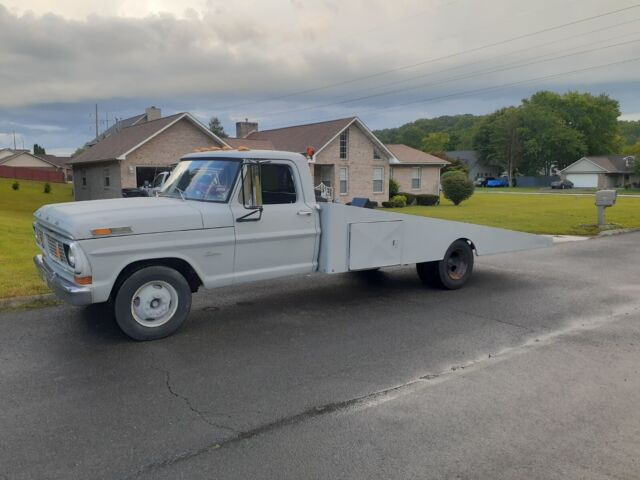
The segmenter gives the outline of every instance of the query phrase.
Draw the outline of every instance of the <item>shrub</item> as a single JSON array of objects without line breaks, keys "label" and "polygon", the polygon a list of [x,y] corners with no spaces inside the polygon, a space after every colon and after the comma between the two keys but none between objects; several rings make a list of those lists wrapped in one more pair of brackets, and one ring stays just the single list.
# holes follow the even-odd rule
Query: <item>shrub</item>
[{"label": "shrub", "polygon": [[49,183],[47,182],[44,184],[43,191],[46,195],[47,194],[51,193],[51,187]]},{"label": "shrub", "polygon": [[19,190],[20,186],[20,184],[17,180],[13,182],[11,188],[15,191]]},{"label": "shrub", "polygon": [[404,192],[400,192],[399,195],[405,196],[407,201],[407,205],[414,205],[416,202],[417,195],[415,194]]},{"label": "shrub", "polygon": [[447,178],[458,177],[468,178],[467,174],[463,171],[457,170],[452,170],[446,172],[441,175],[441,182]]},{"label": "shrub", "polygon": [[378,207],[378,203],[377,201],[373,201],[369,200],[366,205],[365,208],[373,209]]},{"label": "shrub", "polygon": [[441,181],[442,189],[444,196],[458,206],[463,201],[471,197],[474,191],[474,183],[465,175],[456,174],[455,172],[444,174]]},{"label": "shrub", "polygon": [[383,208],[391,208],[393,207],[392,203],[387,201],[384,201],[380,203]]},{"label": "shrub", "polygon": [[425,194],[421,194],[416,196],[416,201],[417,205],[426,206],[431,206],[436,205],[438,204],[440,199],[438,195]]},{"label": "shrub", "polygon": [[399,183],[395,180],[393,179],[389,179],[389,192],[390,198],[394,197],[394,196],[398,195],[400,187]]},{"label": "shrub", "polygon": [[396,195],[390,199],[390,203],[391,203],[393,207],[398,208],[406,207],[407,203],[407,200],[405,196],[401,195]]}]

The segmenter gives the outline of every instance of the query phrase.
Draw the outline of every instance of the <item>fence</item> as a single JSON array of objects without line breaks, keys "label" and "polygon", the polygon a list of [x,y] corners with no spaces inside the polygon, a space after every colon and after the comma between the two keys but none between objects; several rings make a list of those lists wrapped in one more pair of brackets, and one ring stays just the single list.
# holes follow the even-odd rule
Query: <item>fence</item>
[{"label": "fence", "polygon": [[0,166],[0,177],[27,180],[57,183],[66,183],[65,175],[63,171],[54,170],[23,167]]}]

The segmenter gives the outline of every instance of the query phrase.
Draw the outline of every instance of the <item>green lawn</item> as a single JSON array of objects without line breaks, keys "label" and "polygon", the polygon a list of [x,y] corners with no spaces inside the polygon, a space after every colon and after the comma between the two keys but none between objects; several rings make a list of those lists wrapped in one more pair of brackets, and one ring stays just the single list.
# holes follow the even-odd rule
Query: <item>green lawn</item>
[{"label": "green lawn", "polygon": [[0,178],[0,298],[4,298],[44,293],[48,292],[36,273],[32,258],[38,251],[33,239],[32,220],[32,213],[43,204],[73,201],[71,185],[51,183],[52,190],[50,194],[43,193],[43,183],[19,180],[20,188],[17,192],[11,189],[12,179]]},{"label": "green lawn", "polygon": [[[592,235],[598,233],[596,222],[596,208],[594,204],[594,197],[565,194],[561,196],[553,195],[505,195],[497,193],[475,194],[457,207],[445,199],[440,206],[426,207],[414,206],[393,210],[398,212],[485,225],[540,234],[584,235]],[[608,224],[615,224],[621,228],[640,228],[640,198],[619,198],[615,206],[607,209],[606,219]]]},{"label": "green lawn", "polygon": [[[529,193],[542,193],[565,194],[592,194],[596,192],[597,188],[578,188],[561,190],[559,189],[552,189],[549,187],[496,187],[494,188],[476,188],[476,193],[506,192]],[[636,188],[617,188],[618,195],[636,195],[640,194],[640,189]]]}]

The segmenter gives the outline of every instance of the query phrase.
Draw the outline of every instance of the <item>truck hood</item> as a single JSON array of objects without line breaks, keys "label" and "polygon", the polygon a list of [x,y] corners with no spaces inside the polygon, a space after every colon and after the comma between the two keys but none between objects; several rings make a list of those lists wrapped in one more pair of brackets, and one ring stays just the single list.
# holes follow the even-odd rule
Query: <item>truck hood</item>
[{"label": "truck hood", "polygon": [[136,197],[117,199],[72,202],[46,205],[37,210],[34,214],[38,222],[51,229],[75,239],[84,239],[95,238],[91,230],[102,228],[112,228],[125,229],[117,234],[144,234],[174,231],[202,229],[204,224],[202,213],[206,212],[208,223],[220,227],[232,226],[233,222],[227,205],[207,203],[206,207],[199,202],[164,197]]}]

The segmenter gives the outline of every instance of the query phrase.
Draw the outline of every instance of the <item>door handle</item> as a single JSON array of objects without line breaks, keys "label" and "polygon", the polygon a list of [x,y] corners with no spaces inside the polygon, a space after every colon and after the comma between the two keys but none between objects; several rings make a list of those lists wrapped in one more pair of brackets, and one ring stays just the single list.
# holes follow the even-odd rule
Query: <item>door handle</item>
[{"label": "door handle", "polygon": [[308,216],[312,215],[312,211],[306,210],[300,210],[296,213],[299,215],[304,216]]}]

